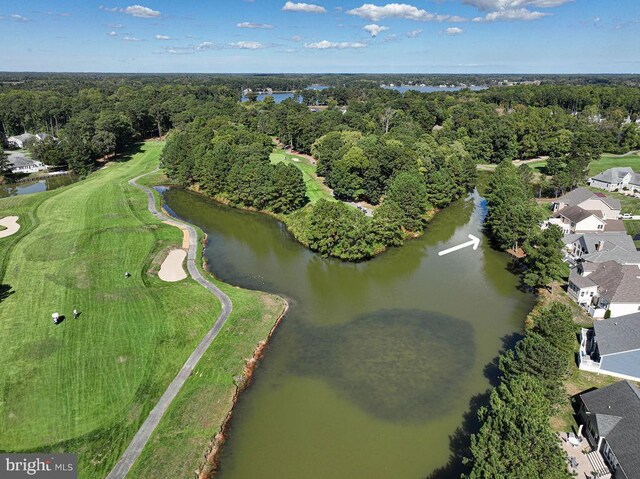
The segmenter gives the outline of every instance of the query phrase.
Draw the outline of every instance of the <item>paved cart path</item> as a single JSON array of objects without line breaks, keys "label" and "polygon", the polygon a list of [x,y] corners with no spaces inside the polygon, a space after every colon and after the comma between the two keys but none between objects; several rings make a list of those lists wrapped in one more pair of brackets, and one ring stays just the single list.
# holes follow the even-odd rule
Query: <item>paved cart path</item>
[{"label": "paved cart path", "polygon": [[193,226],[173,219],[157,209],[155,198],[151,189],[138,184],[137,180],[147,174],[131,179],[129,183],[145,192],[148,199],[148,209],[155,217],[166,223],[177,227],[188,233],[189,243],[187,257],[187,269],[193,279],[213,293],[221,302],[221,311],[212,327],[189,357],[181,369],[161,397],[146,419],[117,463],[108,475],[106,479],[124,479],[139,456],[161,419],[200,360],[227,320],[232,310],[232,303],[228,296],[203,276],[198,269],[195,262],[197,257],[197,233]]}]

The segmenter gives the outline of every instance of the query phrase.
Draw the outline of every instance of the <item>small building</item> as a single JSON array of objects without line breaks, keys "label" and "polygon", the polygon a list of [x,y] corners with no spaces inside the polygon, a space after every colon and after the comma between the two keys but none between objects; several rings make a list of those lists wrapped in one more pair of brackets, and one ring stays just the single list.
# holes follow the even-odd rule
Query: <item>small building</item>
[{"label": "small building", "polygon": [[588,211],[600,211],[602,220],[614,219],[619,217],[621,210],[621,203],[617,199],[608,197],[602,193],[596,193],[586,188],[577,188],[562,196],[556,199],[553,204],[553,212],[556,213],[567,207],[576,206]]},{"label": "small building", "polygon": [[580,338],[579,365],[580,369],[632,380],[640,381],[640,312],[611,319],[595,322],[593,330],[582,328]]},{"label": "small building", "polygon": [[31,141],[39,141],[39,139],[36,135],[29,133],[25,133],[15,136],[11,136],[7,138],[7,144],[13,147],[22,149]]},{"label": "small building", "polygon": [[578,417],[582,425],[581,429],[591,446],[602,455],[613,472],[616,479],[640,479],[640,390],[633,384],[628,381],[622,381],[609,386],[583,393],[578,396],[579,408]]},{"label": "small building", "polygon": [[570,271],[567,292],[572,299],[585,308],[592,317],[603,318],[608,309],[612,318],[640,312],[640,267],[636,265],[622,265],[614,261],[608,261],[603,263],[582,263]]},{"label": "small building", "polygon": [[16,152],[9,154],[8,158],[9,170],[14,174],[27,174],[36,172],[46,170],[47,166],[40,161],[36,161],[21,154]]},{"label": "small building", "polygon": [[611,168],[589,179],[589,184],[594,187],[608,191],[615,191],[626,188],[631,189],[636,189],[640,192],[640,174],[634,172],[633,168],[627,167],[617,167],[615,168]]},{"label": "small building", "polygon": [[[631,236],[623,232],[607,232],[597,233],[587,232],[585,233],[566,234],[563,239],[567,253],[572,259],[578,260],[584,258],[590,258],[590,262],[601,262],[618,259],[608,255],[618,255],[623,256],[623,251],[638,254],[635,244]],[[624,261],[620,264],[627,264]],[[598,261],[601,258],[607,258]]]},{"label": "small building", "polygon": [[596,210],[589,211],[584,209],[579,206],[568,206],[555,213],[548,223],[559,226],[565,234],[574,233],[587,232],[604,231],[606,226],[605,222],[600,211]]}]

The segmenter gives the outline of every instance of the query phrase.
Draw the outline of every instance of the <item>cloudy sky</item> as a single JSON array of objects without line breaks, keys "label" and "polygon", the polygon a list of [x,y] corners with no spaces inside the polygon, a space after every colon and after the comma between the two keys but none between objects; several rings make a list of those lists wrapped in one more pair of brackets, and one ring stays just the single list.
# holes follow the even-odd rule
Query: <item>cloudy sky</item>
[{"label": "cloudy sky", "polygon": [[405,0],[411,3],[366,2],[375,0],[312,0],[308,3],[278,0],[100,0],[0,0],[0,71],[179,72],[470,72],[587,73],[591,72],[640,73],[640,0]]}]

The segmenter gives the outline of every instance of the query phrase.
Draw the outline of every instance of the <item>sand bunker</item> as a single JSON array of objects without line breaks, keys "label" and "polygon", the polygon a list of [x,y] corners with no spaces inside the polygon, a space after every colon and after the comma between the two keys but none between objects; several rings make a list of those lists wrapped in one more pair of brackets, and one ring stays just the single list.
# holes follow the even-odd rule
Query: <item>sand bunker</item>
[{"label": "sand bunker", "polygon": [[161,266],[158,275],[161,280],[168,282],[176,282],[185,279],[187,275],[182,266],[187,254],[185,250],[179,249],[171,250]]},{"label": "sand bunker", "polygon": [[182,247],[186,250],[188,250],[190,246],[190,242],[189,231],[185,228],[181,226],[168,221],[164,221],[162,222],[171,226],[178,227],[183,233],[183,238]]},{"label": "sand bunker", "polygon": [[20,225],[17,222],[19,218],[18,216],[8,216],[0,219],[0,225],[4,226],[6,229],[0,230],[0,238],[8,237],[16,233],[20,229]]}]

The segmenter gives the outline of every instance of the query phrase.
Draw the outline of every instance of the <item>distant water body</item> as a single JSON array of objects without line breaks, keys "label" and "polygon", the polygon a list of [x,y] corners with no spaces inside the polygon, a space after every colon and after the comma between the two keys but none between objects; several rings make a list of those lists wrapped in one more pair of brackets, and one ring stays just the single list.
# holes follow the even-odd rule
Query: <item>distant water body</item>
[{"label": "distant water body", "polygon": [[[439,92],[449,92],[462,90],[464,87],[456,86],[451,87],[433,86],[424,86],[403,85],[399,86],[383,86],[382,88],[395,90],[404,93],[407,91],[416,91],[424,93]],[[282,92],[284,93],[262,94],[257,95],[257,100],[260,101],[269,96],[274,98],[275,103],[280,103],[287,99],[292,98],[295,96],[293,92]],[[331,87],[324,85],[313,85],[305,88],[311,90],[323,90]],[[486,86],[471,86],[467,88],[473,91],[480,91],[486,89]],[[248,101],[247,97],[243,95],[242,100],[243,102]]]},{"label": "distant water body", "polygon": [[19,195],[38,193],[54,189],[71,184],[78,180],[77,175],[61,175],[59,176],[52,176],[39,181],[0,185],[0,198]]}]

